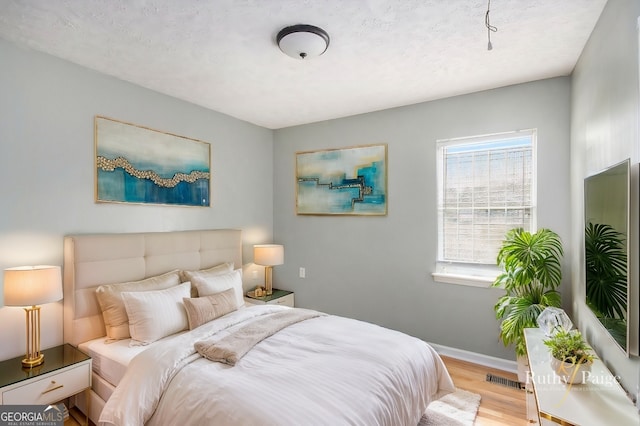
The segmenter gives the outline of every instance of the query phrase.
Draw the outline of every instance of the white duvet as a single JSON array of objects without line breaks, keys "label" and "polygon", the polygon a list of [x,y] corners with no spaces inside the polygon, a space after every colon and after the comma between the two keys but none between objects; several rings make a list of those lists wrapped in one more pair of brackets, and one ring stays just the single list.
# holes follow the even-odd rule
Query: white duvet
[{"label": "white duvet", "polygon": [[132,360],[125,375],[102,411],[99,424],[128,425],[218,425],[225,426],[310,425],[416,426],[430,402],[455,389],[440,356],[428,345],[419,339],[365,322],[334,316],[320,316],[291,325],[259,343],[234,366],[209,361],[201,357],[194,349],[195,342],[212,336],[222,338],[244,323],[257,320],[285,307],[262,305],[236,311],[187,333],[182,334],[149,348]]}]

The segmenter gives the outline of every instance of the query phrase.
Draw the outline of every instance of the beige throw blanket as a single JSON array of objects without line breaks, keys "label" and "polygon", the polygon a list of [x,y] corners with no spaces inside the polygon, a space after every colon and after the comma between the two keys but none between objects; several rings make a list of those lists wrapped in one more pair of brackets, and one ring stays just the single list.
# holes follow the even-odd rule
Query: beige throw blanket
[{"label": "beige throw blanket", "polygon": [[201,356],[212,361],[224,363],[233,366],[248,352],[258,343],[290,325],[309,319],[321,316],[326,314],[315,311],[297,308],[294,308],[261,317],[260,319],[244,326],[224,338],[217,340],[213,338],[199,341],[194,344],[195,349]]}]

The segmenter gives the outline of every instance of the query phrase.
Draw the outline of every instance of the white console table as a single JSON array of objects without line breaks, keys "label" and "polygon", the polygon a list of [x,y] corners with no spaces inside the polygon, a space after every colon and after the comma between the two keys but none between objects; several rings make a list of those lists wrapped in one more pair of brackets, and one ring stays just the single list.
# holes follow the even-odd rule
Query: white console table
[{"label": "white console table", "polygon": [[587,383],[570,385],[562,382],[550,366],[550,353],[548,347],[542,342],[545,338],[543,331],[537,328],[529,328],[524,330],[529,362],[530,373],[528,379],[533,388],[540,424],[554,424],[588,426],[607,426],[611,425],[622,426],[640,426],[640,416],[637,410],[616,379],[600,360],[595,360]]}]

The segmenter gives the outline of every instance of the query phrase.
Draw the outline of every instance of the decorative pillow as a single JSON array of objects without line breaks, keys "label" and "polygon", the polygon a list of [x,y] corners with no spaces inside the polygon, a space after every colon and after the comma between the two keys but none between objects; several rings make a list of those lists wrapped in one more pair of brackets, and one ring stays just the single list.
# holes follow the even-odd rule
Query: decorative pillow
[{"label": "decorative pillow", "polygon": [[145,345],[188,328],[188,321],[182,299],[189,297],[191,284],[187,282],[174,287],[156,291],[134,292],[122,292],[121,294],[129,320],[129,326],[131,337],[134,341],[131,345]]},{"label": "decorative pillow", "polygon": [[[234,262],[226,262],[207,269],[188,271],[184,270],[180,271],[180,278],[181,282],[186,282],[188,281],[193,282],[193,277],[198,276],[203,278],[207,278],[207,277],[225,274],[234,271]],[[194,287],[192,287],[191,294],[192,297],[198,297],[197,291]]]},{"label": "decorative pillow", "polygon": [[206,323],[236,310],[237,310],[237,302],[235,296],[235,289],[231,288],[222,292],[207,296],[196,298],[187,298],[183,299],[184,305],[188,319],[189,329],[192,330]]},{"label": "decorative pillow", "polygon": [[122,292],[135,292],[165,289],[180,284],[180,278],[177,270],[157,276],[148,278],[140,281],[103,285],[99,286],[96,290],[96,294],[103,316],[107,338],[107,342],[129,338],[130,336],[128,318],[121,295]]},{"label": "decorative pillow", "polygon": [[198,275],[194,275],[192,283],[197,290],[200,297],[207,296],[221,292],[231,288],[235,289],[235,296],[238,307],[244,306],[244,300],[242,282],[242,270],[238,269],[226,274],[211,276],[204,278]]}]

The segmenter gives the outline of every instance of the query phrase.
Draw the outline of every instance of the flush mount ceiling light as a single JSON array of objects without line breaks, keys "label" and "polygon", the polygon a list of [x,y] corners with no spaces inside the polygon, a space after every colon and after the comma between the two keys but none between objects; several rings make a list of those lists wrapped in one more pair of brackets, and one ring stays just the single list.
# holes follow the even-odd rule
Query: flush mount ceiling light
[{"label": "flush mount ceiling light", "polygon": [[327,50],[330,40],[329,36],[326,31],[318,27],[311,25],[299,24],[283,28],[277,35],[277,43],[282,52],[295,59],[306,59],[321,55]]}]

